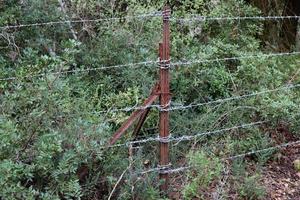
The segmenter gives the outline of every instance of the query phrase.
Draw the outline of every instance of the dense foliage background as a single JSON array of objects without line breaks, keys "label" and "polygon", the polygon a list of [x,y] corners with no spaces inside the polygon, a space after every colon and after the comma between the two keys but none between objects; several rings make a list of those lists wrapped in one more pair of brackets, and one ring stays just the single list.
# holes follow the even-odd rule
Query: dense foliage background
[{"label": "dense foliage background", "polygon": [[[130,114],[129,112],[101,112],[110,109],[139,105],[149,93],[157,78],[157,66],[125,67],[64,74],[65,70],[88,69],[157,59],[158,44],[161,40],[161,17],[151,18],[90,22],[4,29],[0,28],[0,79],[16,77],[12,80],[0,80],[0,199],[107,199],[119,177],[128,165],[128,149],[125,147],[110,149],[103,148],[112,134]],[[190,135],[200,132],[220,129],[261,120],[270,120],[265,125],[236,130],[214,137],[203,137],[191,142],[175,143],[170,150],[173,167],[188,163],[197,167],[187,173],[181,186],[182,190],[181,194],[183,199],[204,198],[201,193],[211,186],[220,176],[228,164],[222,162],[221,158],[271,146],[279,142],[287,142],[286,138],[277,134],[282,129],[287,130],[290,139],[299,139],[299,89],[290,89],[244,99],[171,112],[171,128],[173,136]],[[294,51],[298,50],[297,29],[293,29],[295,23],[283,20],[267,22],[257,20],[201,21],[185,22],[173,20],[172,25],[172,61],[183,60],[226,58],[280,52]],[[203,63],[173,69],[171,86],[173,104],[177,105],[208,101],[281,87],[286,85],[299,83],[299,56],[266,57],[258,56],[257,58]],[[130,16],[160,11],[166,2],[161,0],[151,1],[71,0],[65,1],[47,0],[0,0],[0,26],[73,19],[91,19]],[[182,1],[170,1],[173,17],[190,17],[195,14],[209,16],[241,16],[280,15],[284,13],[286,6],[286,1],[276,1],[276,6],[271,3],[261,5],[255,1],[231,0],[224,1],[214,0]],[[239,159],[230,165],[232,173],[232,191],[238,194],[239,198],[252,199],[264,199],[264,190],[259,184],[260,170],[269,159],[274,159],[274,152],[267,152],[246,160]],[[157,174],[153,173],[140,177],[134,177],[127,173],[114,195],[114,199],[159,199]],[[157,166],[157,143],[144,145],[135,152],[133,170],[138,171]],[[157,134],[157,121],[158,111],[153,110],[142,132],[147,137]],[[130,132],[122,138],[120,143],[131,140]],[[294,40],[286,40],[287,34],[294,35]]]}]

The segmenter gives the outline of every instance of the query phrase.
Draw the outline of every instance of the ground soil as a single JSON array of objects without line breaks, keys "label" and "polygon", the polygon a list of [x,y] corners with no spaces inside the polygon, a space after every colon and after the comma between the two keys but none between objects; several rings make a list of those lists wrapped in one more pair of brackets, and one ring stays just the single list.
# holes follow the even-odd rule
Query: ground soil
[{"label": "ground soil", "polygon": [[[300,172],[295,169],[294,165],[294,161],[300,158],[300,145],[297,145],[283,149],[276,155],[276,159],[274,159],[267,164],[263,171],[262,177],[263,177],[262,181],[265,188],[267,192],[267,199],[274,200],[300,200]],[[290,132],[286,126],[280,125],[271,135],[272,139],[278,144],[282,144],[288,142],[297,141],[297,138],[292,134]]]},{"label": "ground soil", "polygon": [[300,145],[298,145],[285,150],[281,151],[279,158],[275,161],[273,161],[267,165],[264,170],[262,175],[263,179],[263,184],[267,191],[267,195],[266,199],[275,200],[300,200],[300,173],[295,170],[293,163],[296,159],[300,159]]}]

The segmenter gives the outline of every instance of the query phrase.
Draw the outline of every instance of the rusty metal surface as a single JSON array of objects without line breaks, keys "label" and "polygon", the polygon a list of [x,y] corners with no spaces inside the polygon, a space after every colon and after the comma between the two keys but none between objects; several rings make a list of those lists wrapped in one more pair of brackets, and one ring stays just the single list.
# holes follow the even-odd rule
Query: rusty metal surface
[{"label": "rusty metal surface", "polygon": [[[160,106],[166,109],[160,111],[160,116],[159,126],[160,132],[160,138],[165,138],[169,137],[169,111],[168,111],[170,99],[170,74],[169,70],[170,62],[170,16],[171,12],[169,6],[165,6],[163,13],[163,34],[162,53],[161,51],[162,56],[160,59],[160,88],[161,92],[160,99]],[[160,166],[169,166],[169,144],[160,140],[159,158],[160,162]],[[160,189],[162,192],[167,193],[169,181],[169,175],[166,173],[159,173],[160,180],[164,183],[161,184]]]},{"label": "rusty metal surface", "polygon": [[147,108],[141,115],[141,117],[140,117],[134,130],[132,136],[133,134],[133,138],[136,139],[138,136],[145,121],[151,109],[152,108]]},{"label": "rusty metal surface", "polygon": [[[109,143],[109,145],[113,145],[125,132],[134,122],[135,120],[145,112],[146,108],[144,109],[136,110],[136,111],[131,114],[131,115],[123,124],[115,133]],[[159,88],[156,84],[152,90],[152,93],[144,102],[141,107],[147,107],[153,104],[153,103],[159,96]]]},{"label": "rusty metal surface", "polygon": [[[148,115],[151,109],[151,107],[148,108],[144,111],[143,112],[140,117],[138,122],[133,132],[133,136],[135,139],[138,135]],[[158,95],[160,93],[159,90],[159,85],[157,82],[156,84],[153,88],[151,92],[151,95]]]}]

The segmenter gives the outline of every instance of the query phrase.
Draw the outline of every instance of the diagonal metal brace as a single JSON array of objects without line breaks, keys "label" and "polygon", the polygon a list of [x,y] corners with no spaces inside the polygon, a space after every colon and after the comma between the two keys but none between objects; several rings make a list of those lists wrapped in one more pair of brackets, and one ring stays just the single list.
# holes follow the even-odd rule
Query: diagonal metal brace
[{"label": "diagonal metal brace", "polygon": [[146,119],[149,113],[151,108],[147,108],[142,114],[138,121],[138,122],[133,132],[133,136],[135,140],[136,139]]},{"label": "diagonal metal brace", "polygon": [[[149,107],[145,110],[144,110],[140,117],[138,122],[133,132],[133,136],[135,139],[138,135],[148,115],[151,109],[151,107]],[[159,88],[158,82],[154,87],[151,92],[151,95],[155,95],[160,95],[160,93],[158,94]]]},{"label": "diagonal metal brace", "polygon": [[153,104],[153,103],[160,95],[160,91],[159,84],[155,84],[151,92],[151,95],[146,99],[141,107],[141,109],[134,111],[131,115],[123,124],[114,134],[111,139],[109,143],[109,145],[113,145],[125,132],[134,122],[135,120],[141,116],[142,116],[140,119],[136,128],[135,131],[139,132],[146,118],[148,113],[150,110],[149,106]]}]

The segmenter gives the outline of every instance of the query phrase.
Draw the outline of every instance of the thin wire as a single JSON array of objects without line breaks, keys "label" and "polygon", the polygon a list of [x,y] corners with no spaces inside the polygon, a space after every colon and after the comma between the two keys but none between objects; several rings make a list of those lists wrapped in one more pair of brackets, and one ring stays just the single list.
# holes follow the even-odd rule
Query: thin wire
[{"label": "thin wire", "polygon": [[218,62],[227,61],[238,60],[245,59],[260,58],[277,57],[293,55],[299,55],[300,53],[300,52],[290,52],[286,53],[276,53],[257,55],[250,55],[244,56],[232,57],[217,59],[208,59],[204,60],[202,59],[198,59],[191,61],[180,61],[170,64],[173,66],[181,66],[197,64],[206,63]]},{"label": "thin wire", "polygon": [[[9,25],[4,26],[0,27],[0,29],[11,29],[16,28],[31,27],[38,26],[57,25],[71,23],[78,23],[93,22],[110,21],[114,21],[124,19],[142,19],[146,18],[162,16],[162,12],[153,12],[155,13],[151,13],[143,15],[138,15],[121,17],[103,18],[94,19],[72,20],[57,21],[41,22],[33,23],[29,24]],[[182,21],[211,21],[242,20],[268,20],[287,19],[299,19],[300,17],[300,16],[249,16],[239,17],[241,16],[235,17],[215,17],[199,16],[195,16],[197,17],[187,18],[174,18],[176,17],[171,18],[171,20]]]},{"label": "thin wire", "polygon": [[300,17],[300,16],[244,16],[224,17],[216,17],[198,16],[194,16],[196,17],[184,18],[180,18],[172,17],[171,20],[175,21],[186,22],[201,21],[199,22],[208,21],[221,21],[244,20],[262,20],[260,21],[269,20],[274,20],[293,19],[299,19]]},{"label": "thin wire", "polygon": [[[110,69],[116,68],[131,67],[136,67],[144,65],[146,66],[150,65],[157,64],[157,61],[145,61],[143,62],[133,63],[118,65],[109,66],[93,68],[83,69],[78,69],[63,71],[59,72],[43,73],[35,75],[28,75],[21,78],[36,78],[43,77],[46,75],[58,75],[63,74],[78,73],[94,71]],[[19,78],[17,77],[9,77],[7,78],[1,78],[0,81],[7,81],[16,80]]]},{"label": "thin wire", "polygon": [[176,110],[180,110],[191,109],[189,108],[204,106],[213,104],[217,104],[235,100],[238,100],[252,97],[265,94],[279,91],[284,90],[289,90],[291,89],[300,87],[300,84],[292,84],[290,85],[274,89],[261,91],[260,92],[256,92],[249,94],[239,96],[235,96],[223,99],[219,99],[214,101],[211,101],[203,103],[195,103],[187,105],[183,105],[172,107],[168,108],[170,109],[164,109],[167,110],[172,111]]},{"label": "thin wire", "polygon": [[260,125],[269,122],[267,121],[259,121],[257,122],[251,123],[235,126],[234,127],[217,130],[199,133],[194,135],[187,136],[187,135],[179,137],[175,137],[171,136],[168,138],[162,138],[158,136],[156,137],[151,137],[141,140],[132,141],[120,144],[109,146],[109,148],[112,148],[126,146],[137,144],[143,144],[151,142],[164,142],[162,143],[171,142],[177,142],[193,140],[196,138],[206,136],[217,134],[224,132],[230,131],[238,129],[247,128],[254,126]]},{"label": "thin wire", "polygon": [[124,19],[143,19],[147,18],[154,17],[162,16],[162,12],[154,12],[156,13],[152,13],[141,15],[137,15],[121,17],[103,18],[93,19],[75,20],[54,21],[44,22],[40,22],[28,24],[10,25],[8,25],[0,27],[0,29],[6,29],[4,30],[16,28],[32,27],[43,26],[54,25],[58,25],[72,23],[78,23],[93,22],[110,21],[114,21]]},{"label": "thin wire", "polygon": [[[300,140],[298,140],[298,141],[286,143],[284,144],[278,145],[271,147],[259,150],[254,150],[247,153],[241,154],[234,156],[222,159],[223,161],[228,160],[233,160],[238,158],[242,158],[247,156],[264,152],[280,149],[286,148],[291,146],[300,145]],[[194,167],[195,166],[185,166],[181,167],[167,170],[166,171],[165,167],[158,167],[150,169],[145,171],[139,172],[136,174],[141,174],[141,175],[153,172],[170,173],[176,173],[180,172],[185,171]]]},{"label": "thin wire", "polygon": [[238,129],[248,128],[254,126],[261,125],[266,123],[270,121],[259,121],[257,122],[251,123],[235,126],[230,128],[226,128],[218,130],[210,131],[202,133],[198,133],[194,135],[188,136],[185,135],[185,136],[178,137],[169,139],[169,142],[177,142],[193,140],[196,138],[200,137],[213,135]]},{"label": "thin wire", "polygon": [[[300,54],[300,52],[291,52],[289,53],[275,53],[271,54],[255,55],[244,56],[215,59],[202,60],[186,61],[179,61],[171,64],[171,66],[182,66],[196,64],[205,63],[218,62],[236,60],[244,59],[261,58],[275,57],[292,55],[296,55]],[[93,71],[109,69],[113,68],[132,67],[136,67],[142,65],[152,65],[157,64],[160,62],[158,61],[143,61],[145,62],[133,63],[119,65],[103,67],[84,69],[78,69],[59,72],[53,72],[49,74],[55,75],[73,73],[77,73]],[[41,77],[46,76],[44,75],[48,73],[45,73],[41,74],[24,76],[24,78],[30,78]],[[18,79],[18,77],[9,77],[5,78],[1,78],[0,81],[9,81]]]},{"label": "thin wire", "polygon": [[157,105],[141,106],[136,106],[128,107],[117,109],[113,109],[104,111],[94,112],[94,114],[100,114],[118,112],[129,112],[137,110],[145,110],[149,108],[155,108],[159,110],[160,111],[165,111],[165,108],[171,105],[171,99],[168,103],[168,104],[161,106],[163,105]]},{"label": "thin wire", "polygon": [[165,167],[158,167],[147,170],[140,172],[136,173],[141,175],[154,172],[161,172],[166,174],[169,173],[177,173],[183,171],[185,171],[193,167],[190,166],[183,166],[185,167],[181,167],[167,170],[166,171]]},{"label": "thin wire", "polygon": [[226,158],[225,160],[233,160],[238,158],[245,157],[251,155],[273,150],[285,148],[291,146],[299,145],[300,144],[300,140],[298,140],[298,141],[286,143],[284,144],[278,145],[271,147],[259,150],[254,150],[247,153],[242,154]]}]

